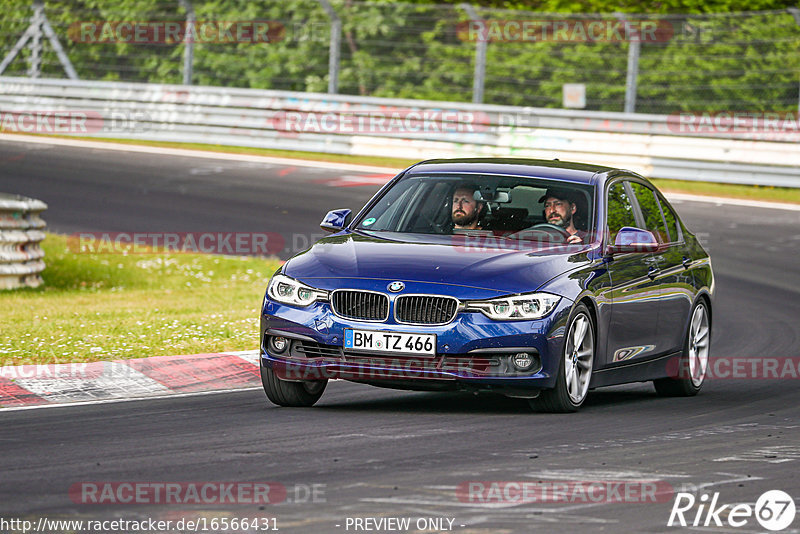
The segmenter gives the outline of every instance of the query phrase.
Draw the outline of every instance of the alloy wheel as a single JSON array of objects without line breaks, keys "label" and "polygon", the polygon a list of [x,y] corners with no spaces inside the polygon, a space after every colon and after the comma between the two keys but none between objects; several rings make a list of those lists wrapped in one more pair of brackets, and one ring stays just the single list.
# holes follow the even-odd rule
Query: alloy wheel
[{"label": "alloy wheel", "polygon": [[699,387],[704,380],[708,365],[709,345],[709,335],[710,331],[707,313],[705,307],[701,305],[696,307],[693,314],[689,330],[688,349],[688,359],[690,378],[694,387]]},{"label": "alloy wheel", "polygon": [[586,314],[582,313],[577,315],[572,323],[568,334],[564,357],[564,366],[567,391],[572,402],[579,405],[587,395],[593,364],[594,342],[591,320]]}]

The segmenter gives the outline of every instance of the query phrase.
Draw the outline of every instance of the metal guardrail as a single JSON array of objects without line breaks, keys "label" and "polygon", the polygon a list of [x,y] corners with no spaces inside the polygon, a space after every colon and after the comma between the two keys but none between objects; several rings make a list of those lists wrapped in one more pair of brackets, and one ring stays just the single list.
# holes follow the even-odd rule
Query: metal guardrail
[{"label": "metal guardrail", "polygon": [[[512,156],[583,161],[628,168],[650,177],[790,187],[800,187],[800,135],[796,120],[769,129],[722,122],[711,131],[686,131],[676,116],[547,109],[248,89],[0,77],[0,129],[11,132],[75,134],[90,137],[189,142],[348,154],[390,156],[417,159],[454,156]],[[52,121],[37,121],[33,114],[77,113],[80,128],[70,129],[71,121],[65,120],[67,131],[57,131]],[[372,119],[387,119],[383,127],[376,127]],[[428,128],[423,116],[433,117]]]},{"label": "metal guardrail", "polygon": [[45,269],[44,253],[39,244],[45,237],[44,229],[46,224],[40,217],[41,212],[47,209],[47,205],[42,201],[12,194],[0,193],[0,290],[21,287],[36,287],[42,284],[41,272]]}]

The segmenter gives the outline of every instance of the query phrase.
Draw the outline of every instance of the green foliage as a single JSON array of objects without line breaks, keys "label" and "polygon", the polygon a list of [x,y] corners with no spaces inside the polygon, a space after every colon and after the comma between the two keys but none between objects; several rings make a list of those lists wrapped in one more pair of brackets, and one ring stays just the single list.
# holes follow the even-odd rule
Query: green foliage
[{"label": "green foliage", "polygon": [[[752,110],[786,111],[796,109],[800,79],[800,24],[784,8],[793,5],[786,0],[755,0],[746,4],[738,0],[666,0],[646,5],[633,1],[581,0],[474,0],[482,18],[491,21],[615,21],[613,12],[627,12],[632,19],[656,21],[667,30],[666,38],[641,43],[636,111],[667,114],[679,111]],[[331,0],[342,23],[339,93],[451,101],[471,101],[476,44],[461,30],[471,17],[454,0],[437,4],[421,0],[403,3]],[[252,1],[240,0],[193,0],[197,21],[267,21],[278,33],[273,42],[198,42],[194,44],[193,84],[321,92],[327,90],[330,19],[317,0]],[[604,41],[540,39],[526,42],[494,40],[487,44],[485,103],[557,108],[562,106],[562,88],[565,83],[586,83],[588,110],[620,111],[623,107],[629,43],[613,39]],[[46,2],[46,14],[82,79],[181,83],[185,44],[181,42],[156,44],[83,42],[76,37],[75,23],[90,21],[183,21],[187,15],[178,2],[163,0],[77,0],[70,2]],[[28,25],[32,0],[8,0],[0,22],[0,53],[8,52]],[[43,43],[43,77],[65,76],[50,44]],[[30,52],[27,47],[4,74],[25,76]],[[739,13],[742,9],[771,11]]]},{"label": "green foliage", "polygon": [[668,235],[662,217],[662,213],[655,195],[653,191],[643,185],[635,182],[631,182],[631,187],[636,197],[645,222],[645,228],[656,234],[661,242],[669,242]]},{"label": "green foliage", "polygon": [[639,93],[639,110],[658,109],[662,102],[669,102],[674,110],[696,111],[701,110],[715,111],[733,109],[760,111],[780,110],[787,111],[796,109],[800,63],[800,27],[788,13],[774,13],[767,15],[754,15],[738,20],[721,17],[709,18],[688,18],[681,21],[681,36],[662,46],[643,46],[640,66]]},{"label": "green foliage", "polygon": [[[639,0],[617,0],[610,2],[606,0],[472,0],[470,4],[493,8],[526,11],[572,13],[611,13],[615,12],[636,13],[644,12],[653,13],[726,13],[744,11],[779,9],[798,6],[794,0],[669,0],[644,3]],[[436,0],[442,4],[459,4],[462,0]],[[404,0],[410,3],[429,4],[431,0]]]},{"label": "green foliage", "polygon": [[627,194],[621,181],[609,188],[608,195],[607,221],[610,237],[610,241],[614,242],[616,235],[622,227],[627,226],[635,227],[636,224],[631,202]]}]

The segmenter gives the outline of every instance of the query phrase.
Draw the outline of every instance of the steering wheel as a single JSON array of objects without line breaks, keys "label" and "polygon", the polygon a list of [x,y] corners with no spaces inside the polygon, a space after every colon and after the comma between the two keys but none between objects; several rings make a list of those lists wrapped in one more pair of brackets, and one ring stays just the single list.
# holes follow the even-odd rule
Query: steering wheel
[{"label": "steering wheel", "polygon": [[552,235],[563,238],[566,241],[570,236],[569,232],[568,232],[562,227],[554,224],[548,223],[540,223],[528,228],[531,230],[541,230],[546,232]]},{"label": "steering wheel", "polygon": [[434,233],[439,234],[443,234],[447,233],[447,229],[446,229],[445,225],[435,221],[432,217],[425,213],[420,213],[421,217],[427,222],[430,223],[431,227],[434,231]]},{"label": "steering wheel", "polygon": [[561,242],[565,242],[569,239],[570,235],[563,227],[549,223],[540,223],[531,227],[518,231],[506,236],[508,238],[514,238],[525,235],[527,232],[534,231],[539,231],[549,235],[550,237],[549,241],[552,242],[556,241]]}]

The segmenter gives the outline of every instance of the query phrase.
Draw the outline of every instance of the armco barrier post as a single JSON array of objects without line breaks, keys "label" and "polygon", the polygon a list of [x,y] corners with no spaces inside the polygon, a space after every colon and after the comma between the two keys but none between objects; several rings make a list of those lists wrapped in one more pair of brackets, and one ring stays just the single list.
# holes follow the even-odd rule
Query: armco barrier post
[{"label": "armco barrier post", "polygon": [[637,90],[640,50],[640,39],[639,35],[627,19],[623,13],[615,13],[618,19],[624,23],[626,31],[625,33],[628,37],[628,53],[624,110],[625,113],[634,113],[636,108]]},{"label": "armco barrier post", "polygon": [[0,289],[9,289],[26,286],[35,287],[42,284],[41,273],[45,266],[43,259],[44,253],[39,244],[45,237],[44,229],[46,224],[40,217],[41,212],[47,209],[47,205],[42,201],[12,194],[0,193]]},{"label": "armco barrier post", "polygon": [[340,62],[340,49],[341,43],[342,23],[340,18],[328,0],[317,0],[327,14],[331,22],[329,52],[328,94],[338,94]]},{"label": "armco barrier post", "polygon": [[[488,44],[488,33],[484,32],[482,36],[476,40],[475,61],[473,83],[472,103],[483,104],[484,96],[487,46]],[[484,23],[485,22],[480,16],[472,5],[465,3],[458,4],[473,21]]]},{"label": "armco barrier post", "polygon": [[42,39],[43,32],[42,27],[44,16],[44,5],[42,0],[34,0],[34,13],[31,26],[33,30],[31,39],[28,76],[32,78],[39,78],[41,73]]},{"label": "armco barrier post", "polygon": [[186,11],[186,25],[184,37],[183,77],[183,85],[192,85],[194,54],[194,41],[196,18],[193,6],[189,0],[179,0],[179,4]]},{"label": "armco barrier post", "polygon": [[[796,23],[800,26],[800,9],[794,7],[790,7],[786,9],[793,17]],[[798,116],[800,116],[800,84],[798,87]]]}]

